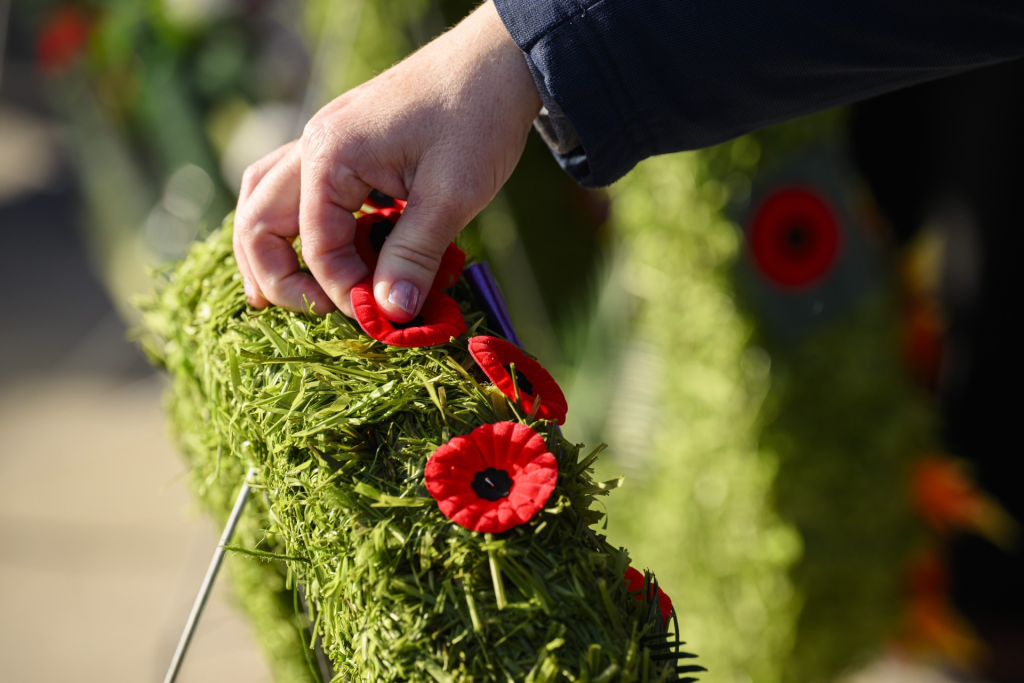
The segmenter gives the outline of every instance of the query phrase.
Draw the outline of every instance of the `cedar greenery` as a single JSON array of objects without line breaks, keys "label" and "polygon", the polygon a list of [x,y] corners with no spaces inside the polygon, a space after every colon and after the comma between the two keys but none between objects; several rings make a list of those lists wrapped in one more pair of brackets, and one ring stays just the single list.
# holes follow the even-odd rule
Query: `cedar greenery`
[{"label": "cedar greenery", "polygon": [[[929,398],[913,385],[899,356],[895,283],[884,277],[846,315],[790,344],[772,338],[749,305],[737,281],[737,264],[745,255],[735,202],[770,164],[798,153],[804,146],[840,139],[843,114],[828,113],[748,135],[710,149],[647,159],[613,188],[614,226],[629,248],[629,287],[640,295],[632,334],[654,349],[659,385],[644,387],[657,411],[625,416],[651,436],[640,453],[642,468],[631,482],[631,494],[609,500],[610,538],[629,538],[633,553],[654,565],[673,598],[688,609],[678,618],[709,667],[723,680],[752,680],[761,683],[802,683],[834,680],[881,652],[898,625],[907,561],[926,538],[909,505],[909,467],[917,456],[939,445],[937,417]],[[628,465],[610,458],[597,469]]]},{"label": "cedar greenery", "polygon": [[[590,475],[600,447],[587,455],[549,424],[533,420],[483,378],[465,348],[469,335],[491,332],[464,279],[451,292],[461,306],[470,331],[451,343],[429,348],[395,348],[373,341],[341,314],[318,317],[271,307],[259,312],[247,307],[232,252],[230,216],[224,227],[193,247],[185,260],[160,272],[157,294],[143,303],[146,352],[172,375],[169,405],[175,438],[191,466],[191,481],[200,500],[218,519],[225,519],[238,486],[250,465],[258,469],[255,495],[230,549],[247,556],[232,563],[241,601],[252,617],[279,681],[316,679],[295,599],[300,588],[316,614],[314,628],[334,666],[336,681],[586,681],[590,682],[687,680],[702,667],[677,663],[693,656],[680,651],[678,635],[664,633],[656,601],[638,600],[622,587],[629,556],[590,528],[604,516],[592,505],[621,481],[594,482]],[[449,438],[501,419],[526,423],[543,435],[559,462],[558,484],[546,508],[528,523],[498,535],[473,533],[446,520],[424,488],[423,471],[429,455]]]}]

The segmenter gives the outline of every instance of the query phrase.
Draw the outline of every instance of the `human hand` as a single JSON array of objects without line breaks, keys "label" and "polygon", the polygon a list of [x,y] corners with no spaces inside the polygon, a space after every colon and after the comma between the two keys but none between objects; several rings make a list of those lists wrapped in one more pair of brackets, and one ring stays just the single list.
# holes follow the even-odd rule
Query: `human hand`
[{"label": "human hand", "polygon": [[[383,247],[373,278],[374,297],[386,317],[404,323],[417,315],[437,271],[444,250],[458,232],[494,197],[519,161],[530,127],[542,104],[522,54],[507,33],[493,5],[488,1],[455,27],[392,68],[331,102],[310,119],[300,140],[288,144],[246,169],[235,215],[234,252],[245,281],[249,304],[259,308],[272,304],[295,310],[305,310],[304,298],[315,305],[315,313],[324,314],[336,307],[351,317],[350,290],[370,274],[354,249],[355,220],[353,216],[373,188],[409,203]],[[302,255],[313,276],[302,272],[290,240],[301,236]]]}]

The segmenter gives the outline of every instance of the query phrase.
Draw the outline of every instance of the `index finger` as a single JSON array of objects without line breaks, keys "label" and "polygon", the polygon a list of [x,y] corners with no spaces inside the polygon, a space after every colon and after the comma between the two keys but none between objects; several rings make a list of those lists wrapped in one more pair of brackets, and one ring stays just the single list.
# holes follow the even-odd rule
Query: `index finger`
[{"label": "index finger", "polygon": [[315,312],[321,314],[329,312],[328,298],[313,277],[301,271],[292,241],[298,234],[299,160],[296,147],[265,176],[236,218],[236,233],[259,292],[271,303],[294,310],[306,310],[308,304],[316,304]]},{"label": "index finger", "polygon": [[357,254],[354,243],[356,223],[353,213],[360,208],[372,188],[343,164],[339,163],[336,151],[310,144],[304,137],[299,223],[303,256],[310,270],[331,301],[345,314],[352,317],[353,311],[350,300],[350,290],[369,275],[369,270]]}]

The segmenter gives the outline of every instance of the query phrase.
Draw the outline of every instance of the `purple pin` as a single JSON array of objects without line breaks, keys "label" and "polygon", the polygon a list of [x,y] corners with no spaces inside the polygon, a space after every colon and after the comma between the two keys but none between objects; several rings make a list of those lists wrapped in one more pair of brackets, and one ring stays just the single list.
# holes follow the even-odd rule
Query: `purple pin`
[{"label": "purple pin", "polygon": [[516,333],[509,314],[504,298],[489,266],[485,261],[468,266],[463,273],[488,316],[493,327],[511,342],[523,349],[523,344]]}]

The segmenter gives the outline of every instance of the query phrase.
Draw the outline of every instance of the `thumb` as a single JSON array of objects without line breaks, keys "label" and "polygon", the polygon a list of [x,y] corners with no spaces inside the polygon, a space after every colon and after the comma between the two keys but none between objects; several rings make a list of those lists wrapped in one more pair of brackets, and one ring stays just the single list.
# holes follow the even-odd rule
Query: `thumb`
[{"label": "thumb", "polygon": [[386,317],[396,322],[406,322],[418,315],[438,271],[443,254],[454,237],[464,226],[461,211],[452,203],[427,200],[410,196],[409,203],[382,247],[374,276],[374,293],[377,304]]}]

